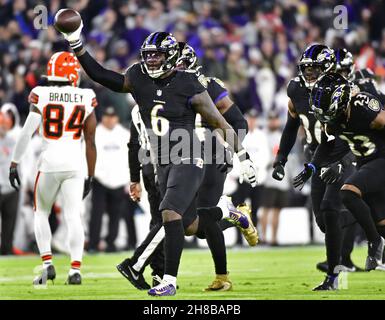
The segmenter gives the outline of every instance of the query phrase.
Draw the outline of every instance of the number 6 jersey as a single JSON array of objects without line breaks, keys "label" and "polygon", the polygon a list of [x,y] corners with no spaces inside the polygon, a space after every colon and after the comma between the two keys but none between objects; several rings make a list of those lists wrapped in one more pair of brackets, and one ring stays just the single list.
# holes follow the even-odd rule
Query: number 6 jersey
[{"label": "number 6 jersey", "polygon": [[196,74],[188,70],[184,71],[176,71],[171,75],[164,79],[153,79],[143,72],[139,63],[136,63],[127,70],[127,75],[131,82],[132,86],[132,95],[139,106],[139,111],[146,128],[150,142],[151,147],[158,163],[163,164],[184,162],[182,163],[190,163],[194,162],[192,158],[202,158],[202,146],[195,132],[195,123],[196,113],[190,104],[190,98],[206,90],[204,86],[200,83]]},{"label": "number 6 jersey", "polygon": [[30,103],[36,107],[40,112],[42,116],[42,120],[39,128],[39,132],[43,139],[43,146],[38,165],[39,171],[44,172],[75,171],[80,170],[83,153],[81,143],[82,132],[84,121],[93,110],[97,103],[94,91],[90,89],[84,89],[71,86],[37,86],[31,92],[28,99]]}]

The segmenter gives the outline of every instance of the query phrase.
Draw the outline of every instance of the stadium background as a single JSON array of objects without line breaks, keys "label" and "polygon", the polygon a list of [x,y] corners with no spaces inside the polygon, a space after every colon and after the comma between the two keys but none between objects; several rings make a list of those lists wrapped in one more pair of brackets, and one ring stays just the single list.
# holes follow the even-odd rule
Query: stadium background
[{"label": "stadium background", "polygon": [[[320,42],[332,47],[345,47],[354,53],[356,68],[370,68],[375,74],[381,90],[385,90],[385,21],[383,17],[385,6],[384,1],[310,1],[285,0],[279,1],[258,0],[240,1],[227,0],[207,1],[184,1],[180,0],[158,1],[86,1],[50,1],[0,0],[0,106],[9,103],[14,104],[20,116],[20,126],[24,122],[29,110],[27,98],[31,89],[42,82],[41,75],[45,74],[47,61],[54,52],[69,49],[66,42],[52,27],[53,16],[60,8],[71,7],[80,12],[84,22],[84,36],[90,53],[106,67],[123,72],[127,67],[137,60],[140,46],[147,35],[154,31],[163,30],[172,32],[179,41],[186,41],[195,48],[205,75],[218,77],[224,81],[233,99],[245,114],[258,113],[258,128],[265,129],[271,109],[277,113],[284,125],[287,105],[286,84],[296,73],[296,63],[302,50],[312,42]],[[306,207],[308,190],[296,193],[289,189],[289,207],[281,215],[279,238],[280,244],[310,243],[312,239],[310,229],[315,230],[314,240],[323,240],[315,228],[311,228]],[[135,102],[127,95],[116,94],[94,83],[82,74],[81,86],[93,88],[100,103],[96,111],[99,121],[106,107],[113,106],[118,114],[123,125],[128,127],[130,123],[130,111]],[[18,211],[14,240],[15,253],[31,250],[33,239],[31,227],[32,211],[25,195],[23,204]],[[135,214],[137,241],[141,240],[147,231],[149,218],[147,200],[142,200],[144,214]],[[35,7],[42,4],[48,8],[48,28],[38,30],[34,28]],[[336,29],[334,23],[338,13],[333,11],[336,5],[344,5],[348,13],[348,29]],[[294,151],[292,172],[296,173],[301,166],[303,132]],[[119,248],[125,246],[126,230],[122,224],[117,242]],[[234,192],[237,187],[236,177],[231,175],[226,187],[228,193]],[[234,230],[226,231],[226,240],[230,246],[238,241]],[[0,184],[7,184],[8,164],[0,160],[3,180]],[[89,198],[83,213],[87,230],[90,209]],[[34,181],[34,174],[30,167],[24,171],[25,179]],[[270,175],[270,171],[266,168],[264,175]],[[267,155],[271,161],[273,155]]]}]

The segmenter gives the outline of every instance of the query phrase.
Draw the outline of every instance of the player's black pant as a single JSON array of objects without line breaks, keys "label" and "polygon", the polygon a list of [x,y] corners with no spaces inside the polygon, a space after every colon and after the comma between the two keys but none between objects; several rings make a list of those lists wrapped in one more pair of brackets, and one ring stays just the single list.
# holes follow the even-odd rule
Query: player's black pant
[{"label": "player's black pant", "polygon": [[325,235],[326,254],[329,267],[329,274],[335,273],[334,271],[336,266],[340,264],[343,237],[343,233],[342,229],[344,225],[349,225],[354,221],[353,217],[349,219],[350,212],[345,209],[344,211],[340,194],[340,189],[345,181],[352,173],[355,167],[351,166],[345,169],[344,177],[339,182],[332,184],[325,184],[320,178],[318,174],[312,177],[311,186],[311,194],[313,210],[315,216],[316,222],[320,229]]},{"label": "player's black pant", "polygon": [[102,221],[103,214],[106,212],[109,216],[108,235],[106,239],[107,245],[107,250],[114,251],[115,247],[114,243],[118,234],[119,224],[122,212],[124,198],[125,196],[123,187],[112,189],[108,188],[95,179],[92,196],[92,205],[89,229],[89,250],[98,250],[98,245],[99,245]]},{"label": "player's black pant", "polygon": [[138,207],[138,205],[136,202],[132,201],[130,197],[126,194],[125,193],[123,204],[122,217],[126,225],[127,233],[127,239],[126,248],[129,250],[135,249],[137,245],[137,237],[135,223],[134,218],[135,212]]},{"label": "player's black pant", "polygon": [[350,184],[356,186],[361,192],[364,200],[370,208],[372,217],[375,223],[385,219],[385,158],[378,158],[360,166],[357,171],[348,178],[345,182],[345,184]]},{"label": "player's black pant", "polygon": [[[135,251],[131,261],[135,270],[142,272],[148,263],[156,258],[156,252],[163,248],[163,242],[165,234],[161,221],[151,226],[150,232],[140,246]],[[205,176],[203,182],[205,185],[206,191],[211,193],[214,196],[210,197],[205,196],[201,198],[201,204],[207,203],[205,204],[212,207],[217,204],[222,193],[224,179],[224,175],[218,171],[214,165],[208,171],[204,171]],[[197,217],[197,201],[195,198],[182,216],[183,223],[186,229]],[[214,193],[208,189],[211,181],[215,178],[216,183],[221,183],[222,187],[217,186]],[[223,250],[214,248],[213,257],[222,257],[222,260],[227,258],[223,257]],[[218,226],[217,230],[222,238],[224,237]],[[225,248],[224,239],[221,239],[223,243],[223,248]],[[226,265],[221,264],[222,268],[226,268]],[[219,235],[213,236],[217,239]],[[214,230],[210,230],[210,232],[216,232]],[[217,262],[215,266],[219,266]],[[208,173],[206,178],[206,172]],[[215,246],[218,246],[217,242]]]},{"label": "player's black pant", "polygon": [[[148,195],[148,199],[150,207],[151,218],[150,225],[150,231],[153,226],[162,225],[162,217],[161,213],[159,209],[160,201],[160,195],[158,186],[156,182],[154,168],[153,164],[148,164],[142,166],[143,183]],[[163,241],[161,241],[159,245],[155,248],[149,259],[151,268],[153,269],[152,275],[158,275],[162,277],[164,273],[164,254]],[[145,248],[142,243],[136,251],[140,254]]]},{"label": "player's black pant", "polygon": [[201,185],[198,191],[197,202],[197,207],[211,207],[216,206],[219,200],[223,193],[224,184],[226,179],[226,173],[222,173],[218,169],[216,164],[206,164],[205,167],[204,177]]},{"label": "player's black pant", "polygon": [[0,194],[0,203],[1,225],[1,246],[0,251],[1,255],[8,255],[12,254],[13,237],[18,208],[19,192],[14,191],[6,194]]}]

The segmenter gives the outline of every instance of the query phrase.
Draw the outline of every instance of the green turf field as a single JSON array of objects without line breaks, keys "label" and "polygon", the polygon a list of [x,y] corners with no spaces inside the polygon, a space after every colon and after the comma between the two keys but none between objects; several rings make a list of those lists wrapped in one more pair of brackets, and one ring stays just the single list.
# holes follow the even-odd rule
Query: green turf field
[{"label": "green turf field", "polygon": [[[233,291],[222,293],[206,293],[201,291],[213,278],[213,269],[209,251],[205,250],[185,250],[183,254],[179,278],[180,289],[176,297],[170,299],[327,299],[385,299],[385,272],[377,271],[369,273],[357,273],[348,275],[348,289],[329,293],[315,293],[310,290],[323,279],[324,275],[315,269],[315,263],[324,258],[324,247],[292,247],[288,248],[266,249],[262,248],[238,250],[234,249],[228,249],[228,256],[230,275],[234,285]],[[39,265],[38,256],[22,257],[6,257],[0,259],[0,299],[150,299],[145,292],[137,290],[115,270],[115,266],[127,255],[123,254],[101,254],[85,256],[82,270],[83,278],[83,286],[65,286],[68,258],[64,256],[55,256],[54,261],[58,275],[54,285],[49,284],[47,289],[35,289],[32,284],[34,266]],[[366,248],[356,248],[352,259],[363,266]],[[150,280],[148,272],[145,277]]]}]

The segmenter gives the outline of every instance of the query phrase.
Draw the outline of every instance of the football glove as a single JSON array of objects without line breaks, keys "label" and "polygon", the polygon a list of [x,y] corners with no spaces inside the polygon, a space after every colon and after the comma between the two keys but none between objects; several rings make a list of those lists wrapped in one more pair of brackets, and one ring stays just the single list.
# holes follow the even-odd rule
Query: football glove
[{"label": "football glove", "polygon": [[342,177],[344,173],[344,168],[343,164],[339,162],[334,162],[336,163],[333,163],[327,167],[322,168],[320,172],[320,177],[322,181],[328,184],[332,184],[339,181]]},{"label": "football glove", "polygon": [[84,200],[92,189],[93,181],[93,177],[87,177],[84,182],[83,198]]},{"label": "football glove", "polygon": [[75,43],[79,41],[80,39],[81,33],[83,26],[83,21],[81,21],[81,23],[79,27],[73,32],[72,33],[68,33],[60,32],[68,42],[73,43]]},{"label": "football glove", "polygon": [[274,171],[273,169],[272,176],[273,178],[279,181],[283,180],[284,176],[285,176],[285,172],[284,165],[281,161],[276,161],[278,162],[274,162],[273,165]]},{"label": "football glove", "polygon": [[256,187],[257,185],[257,179],[258,171],[255,165],[250,159],[249,155],[248,154],[245,150],[243,150],[237,153],[240,163],[240,171],[239,182],[242,184],[244,180],[248,181],[250,183],[251,187]]},{"label": "football glove", "polygon": [[294,188],[298,188],[301,191],[304,185],[311,177],[316,171],[316,170],[315,166],[311,163],[307,163],[309,164],[304,164],[304,169],[294,178],[293,183]]},{"label": "football glove", "polygon": [[[9,176],[9,180],[12,187],[17,191],[19,190],[21,184],[18,172],[17,167],[10,167]],[[17,181],[17,185],[16,183]]]}]

